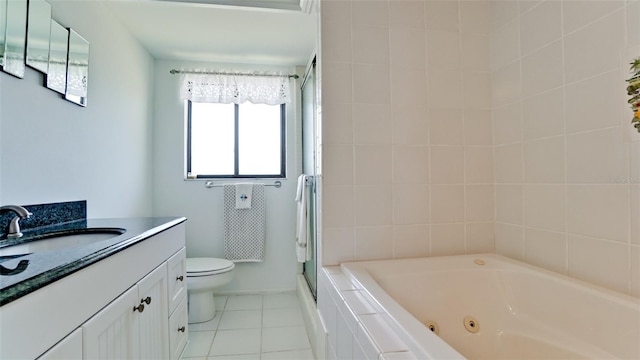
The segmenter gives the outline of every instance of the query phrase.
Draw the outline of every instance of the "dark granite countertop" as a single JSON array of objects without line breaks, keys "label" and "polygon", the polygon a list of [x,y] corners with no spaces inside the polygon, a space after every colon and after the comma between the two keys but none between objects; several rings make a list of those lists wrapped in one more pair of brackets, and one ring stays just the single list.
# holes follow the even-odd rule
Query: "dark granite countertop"
[{"label": "dark granite countertop", "polygon": [[115,228],[126,230],[121,236],[114,233],[114,237],[89,244],[54,250],[43,251],[25,255],[0,257],[0,265],[6,269],[12,269],[17,268],[22,260],[21,268],[25,269],[12,275],[0,275],[0,307],[21,297],[131,246],[176,225],[187,220],[183,217],[158,217],[154,218],[91,219],[83,219],[30,230],[23,230],[24,236],[16,240],[8,240],[4,235],[0,240],[0,248],[20,242],[34,241],[42,238],[42,234],[57,231],[92,229],[111,229]]}]

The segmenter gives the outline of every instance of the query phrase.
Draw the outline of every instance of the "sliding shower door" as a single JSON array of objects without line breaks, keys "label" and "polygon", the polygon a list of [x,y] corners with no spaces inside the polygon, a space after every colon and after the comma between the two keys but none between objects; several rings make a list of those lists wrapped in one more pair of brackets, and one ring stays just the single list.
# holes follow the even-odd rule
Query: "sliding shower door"
[{"label": "sliding shower door", "polygon": [[308,194],[308,213],[307,246],[311,246],[311,259],[307,261],[303,264],[303,273],[311,291],[314,297],[316,297],[316,282],[317,266],[316,241],[317,229],[316,225],[317,215],[317,196],[316,189],[317,161],[317,100],[316,77],[316,63],[314,59],[306,73],[302,86],[302,151],[303,155],[302,162],[303,173],[309,176],[305,189]]}]

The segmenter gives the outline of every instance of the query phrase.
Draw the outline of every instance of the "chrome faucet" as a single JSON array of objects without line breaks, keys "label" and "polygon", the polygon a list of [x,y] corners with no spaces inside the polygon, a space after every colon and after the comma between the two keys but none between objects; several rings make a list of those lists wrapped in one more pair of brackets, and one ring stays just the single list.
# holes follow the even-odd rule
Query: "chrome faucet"
[{"label": "chrome faucet", "polygon": [[10,222],[8,227],[7,238],[18,238],[23,235],[20,230],[19,220],[29,218],[32,214],[22,206],[14,205],[8,205],[0,207],[0,213],[11,211],[15,213],[16,215]]}]

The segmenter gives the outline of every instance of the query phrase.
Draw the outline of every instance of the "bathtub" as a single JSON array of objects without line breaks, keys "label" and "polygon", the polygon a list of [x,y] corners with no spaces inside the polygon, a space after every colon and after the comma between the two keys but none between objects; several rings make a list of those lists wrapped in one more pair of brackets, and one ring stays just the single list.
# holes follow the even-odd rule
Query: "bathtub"
[{"label": "bathtub", "polygon": [[[382,313],[387,324],[388,335],[376,334],[363,323],[361,332],[383,339],[387,336],[395,338],[405,346],[400,348],[406,358],[435,359],[640,359],[640,299],[611,291],[497,255],[487,254],[344,263],[338,268],[328,269],[326,274],[337,290],[358,291],[365,295],[374,312]],[[385,356],[384,351],[378,351],[380,359],[396,358],[392,356]]]}]

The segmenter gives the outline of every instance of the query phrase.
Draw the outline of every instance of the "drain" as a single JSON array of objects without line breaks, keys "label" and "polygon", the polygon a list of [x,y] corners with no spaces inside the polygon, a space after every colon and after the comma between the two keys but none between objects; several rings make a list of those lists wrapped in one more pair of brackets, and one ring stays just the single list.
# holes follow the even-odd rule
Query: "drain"
[{"label": "drain", "polygon": [[485,261],[481,259],[477,258],[478,259],[474,259],[474,263],[478,265],[485,265]]},{"label": "drain", "polygon": [[472,333],[475,333],[479,331],[479,324],[477,320],[474,317],[470,316],[466,316],[463,321],[464,322],[464,326],[466,330]]},{"label": "drain", "polygon": [[437,335],[439,334],[439,328],[436,322],[432,320],[428,320],[424,322],[424,325],[431,331]]}]

